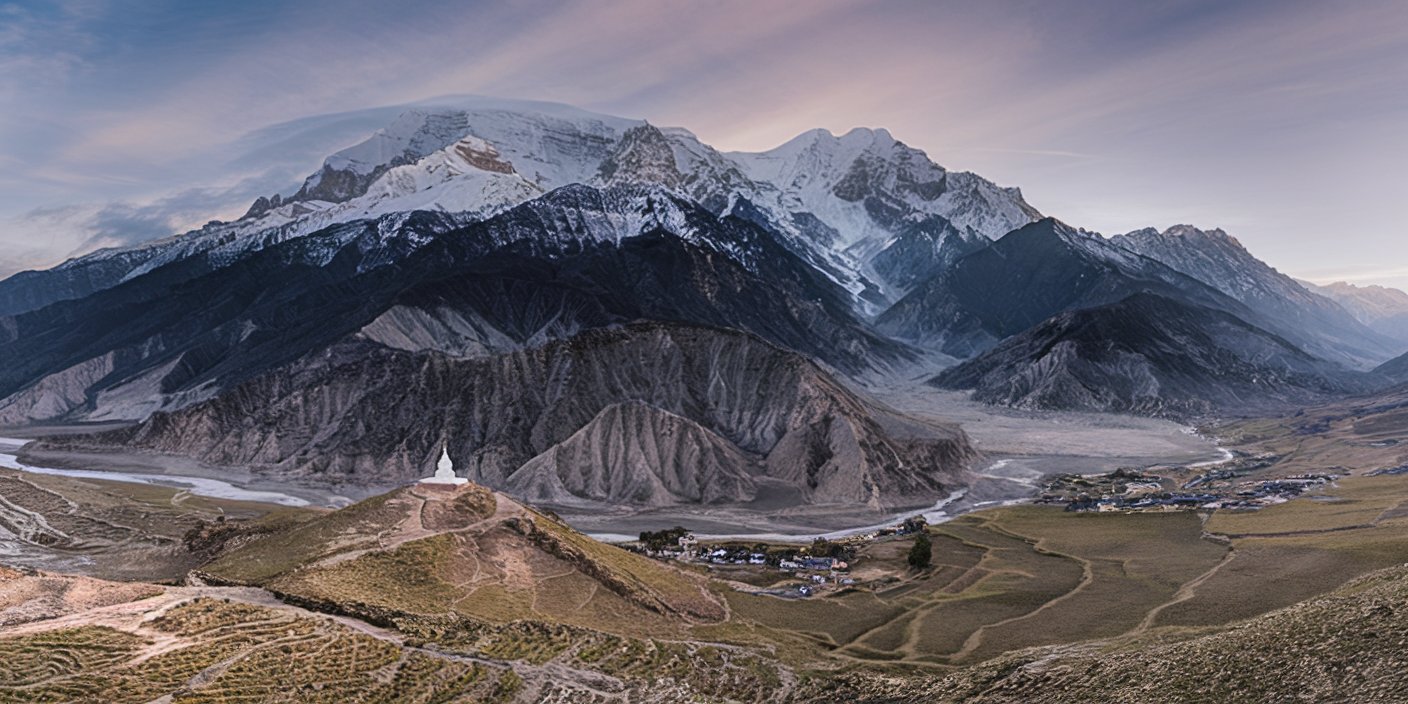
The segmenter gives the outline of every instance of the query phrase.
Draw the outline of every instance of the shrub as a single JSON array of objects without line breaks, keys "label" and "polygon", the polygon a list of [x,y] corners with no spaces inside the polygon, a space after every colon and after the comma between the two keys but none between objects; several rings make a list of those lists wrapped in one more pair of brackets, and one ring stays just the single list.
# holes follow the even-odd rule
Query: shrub
[{"label": "shrub", "polygon": [[915,569],[924,569],[930,566],[932,559],[932,544],[927,532],[922,532],[917,535],[913,544],[908,554],[908,564]]}]

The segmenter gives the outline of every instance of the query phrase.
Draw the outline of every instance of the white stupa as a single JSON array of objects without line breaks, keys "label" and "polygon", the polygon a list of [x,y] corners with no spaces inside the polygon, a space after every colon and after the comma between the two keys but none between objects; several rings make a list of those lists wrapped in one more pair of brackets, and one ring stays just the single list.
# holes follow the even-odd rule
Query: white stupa
[{"label": "white stupa", "polygon": [[447,448],[442,445],[442,454],[437,464],[437,468],[433,476],[420,479],[420,483],[435,484],[456,485],[468,483],[468,479],[455,476],[452,460],[449,458]]}]

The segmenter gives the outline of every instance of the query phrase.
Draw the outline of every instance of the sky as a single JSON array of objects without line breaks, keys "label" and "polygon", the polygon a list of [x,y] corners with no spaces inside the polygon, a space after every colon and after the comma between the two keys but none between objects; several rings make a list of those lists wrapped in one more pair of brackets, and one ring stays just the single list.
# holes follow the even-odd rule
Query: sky
[{"label": "sky", "polygon": [[686,128],[721,150],[767,150],[810,128],[883,127],[947,168],[974,171],[1005,186],[1019,186],[1030,203],[1048,215],[1106,234],[1184,223],[1225,229],[1265,261],[1299,278],[1408,287],[1408,235],[1400,213],[1408,192],[1408,1],[991,1],[985,2],[806,0],[438,2],[273,1],[213,2],[106,0],[0,3],[0,275],[52,265],[87,250],[175,234],[214,218],[236,218],[257,195],[290,191],[331,152],[354,143],[397,114],[395,106],[443,95],[474,94],[564,102],[597,111]]}]

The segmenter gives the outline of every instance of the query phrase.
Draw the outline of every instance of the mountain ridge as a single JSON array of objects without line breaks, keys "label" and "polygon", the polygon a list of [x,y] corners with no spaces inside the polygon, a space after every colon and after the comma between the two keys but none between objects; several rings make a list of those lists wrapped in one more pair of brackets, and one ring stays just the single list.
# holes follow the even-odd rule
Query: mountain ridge
[{"label": "mountain ridge", "polygon": [[993,243],[959,259],[949,269],[925,281],[875,320],[878,330],[920,346],[932,346],[957,357],[969,357],[1060,312],[1113,302],[1139,291],[1152,291],[1244,315],[1251,313],[1241,303],[1154,260],[1109,243],[1092,233],[1077,230],[1053,218],[1046,218],[1013,231]]},{"label": "mountain ridge", "polygon": [[1203,230],[1187,225],[1176,225],[1161,232],[1148,228],[1110,238],[1112,243],[1156,260],[1223,292],[1276,323],[1277,331],[1318,356],[1340,362],[1353,368],[1367,369],[1381,363],[1399,351],[1393,342],[1367,326],[1333,300],[1308,290],[1298,282],[1256,258],[1238,240],[1219,229]]},{"label": "mountain ridge", "polygon": [[[102,411],[103,392],[126,386],[135,394],[181,397],[179,391],[205,389],[197,399],[259,371],[287,362],[363,329],[376,341],[377,319],[393,307],[414,303],[449,328],[480,327],[481,333],[451,336],[444,351],[499,351],[543,341],[533,327],[551,324],[567,335],[582,327],[656,318],[747,328],[853,373],[874,364],[907,363],[914,353],[867,331],[851,314],[843,294],[752,224],[726,215],[721,219],[660,189],[599,189],[573,184],[482,222],[430,235],[412,217],[387,233],[376,222],[337,226],[318,234],[279,243],[229,267],[208,267],[192,260],[174,263],[105,292],[16,317],[15,333],[0,339],[0,349],[24,361],[0,372],[0,422],[17,422],[43,407],[56,419],[74,412],[110,418],[127,417],[118,405]],[[542,305],[522,309],[492,294],[518,286]],[[177,377],[167,366],[184,357],[198,364]],[[399,339],[417,339],[417,330],[399,330]],[[49,389],[73,387],[60,399]],[[131,412],[143,415],[153,407],[146,403]],[[104,367],[95,378],[84,365]]]},{"label": "mountain ridge", "polygon": [[[335,153],[292,194],[263,196],[252,203],[245,217],[230,223],[212,223],[201,230],[124,249],[104,250],[72,259],[46,272],[26,272],[27,293],[16,284],[0,280],[0,315],[19,313],[101,289],[173,261],[221,247],[237,257],[266,242],[301,237],[331,225],[418,209],[442,210],[465,219],[482,219],[552,189],[575,183],[611,185],[601,178],[602,166],[619,149],[626,134],[647,135],[667,152],[677,176],[667,179],[715,213],[723,214],[736,193],[766,210],[780,236],[804,259],[828,263],[842,286],[856,293],[878,287],[866,279],[864,262],[815,241],[822,232],[852,229],[858,223],[882,236],[891,226],[876,226],[872,213],[893,225],[908,215],[939,215],[992,239],[1035,214],[1016,189],[1003,189],[967,172],[947,172],[922,153],[884,135],[885,158],[849,149],[833,136],[828,144],[843,155],[826,162],[839,173],[824,177],[829,184],[855,172],[851,160],[863,157],[878,180],[850,179],[869,193],[871,206],[840,200],[826,188],[800,193],[778,184],[756,183],[757,166],[737,153],[720,153],[681,128],[656,128],[643,121],[601,115],[563,105],[473,97],[411,107],[361,143]],[[930,199],[895,195],[892,186],[906,183],[916,169],[953,182],[947,194]],[[478,154],[495,154],[488,160],[465,157],[456,147],[467,140]],[[816,224],[818,209],[847,220],[833,225]]]},{"label": "mountain ridge", "polygon": [[1218,412],[1278,408],[1284,404],[1314,402],[1367,385],[1327,372],[1327,365],[1281,338],[1254,327],[1223,311],[1199,307],[1142,291],[1111,304],[1062,312],[1026,331],[1005,339],[989,350],[939,374],[930,383],[944,388],[973,389],[976,400],[1019,408],[1125,412],[1185,420]]},{"label": "mountain ridge", "polygon": [[[95,435],[50,438],[35,450],[125,447],[190,456],[217,465],[246,467],[266,477],[323,484],[386,485],[425,475],[445,441],[458,468],[472,480],[496,488],[514,488],[513,473],[547,451],[568,452],[585,442],[572,437],[612,405],[638,402],[690,421],[688,433],[707,430],[717,459],[738,463],[713,476],[720,484],[698,490],[691,498],[726,498],[737,504],[749,500],[742,473],[757,472],[789,484],[804,503],[840,503],[875,507],[929,505],[959,484],[976,453],[959,428],[926,423],[900,432],[882,422],[887,411],[855,393],[812,362],[748,334],[722,329],[659,323],[590,330],[543,346],[480,359],[454,359],[435,353],[340,349],[261,375],[211,399],[171,413],[157,412],[137,426]],[[632,478],[595,495],[586,480],[574,483],[583,501],[658,503],[666,496],[634,494],[632,481],[669,481],[673,468],[634,463]],[[639,440],[619,431],[591,436],[588,441],[616,453]],[[594,466],[559,464],[572,472],[596,472]],[[534,489],[524,474],[522,489]]]}]

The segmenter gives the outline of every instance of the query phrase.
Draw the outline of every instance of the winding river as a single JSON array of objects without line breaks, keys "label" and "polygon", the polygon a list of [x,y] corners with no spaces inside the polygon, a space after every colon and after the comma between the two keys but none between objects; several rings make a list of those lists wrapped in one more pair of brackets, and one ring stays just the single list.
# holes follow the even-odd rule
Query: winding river
[{"label": "winding river", "polygon": [[246,489],[225,481],[207,478],[173,475],[97,470],[48,468],[30,465],[20,461],[15,453],[30,440],[11,438],[0,438],[0,467],[31,473],[142,484],[180,489],[195,495],[214,498],[266,503],[297,507],[308,506],[310,502],[302,498],[279,492]]}]

